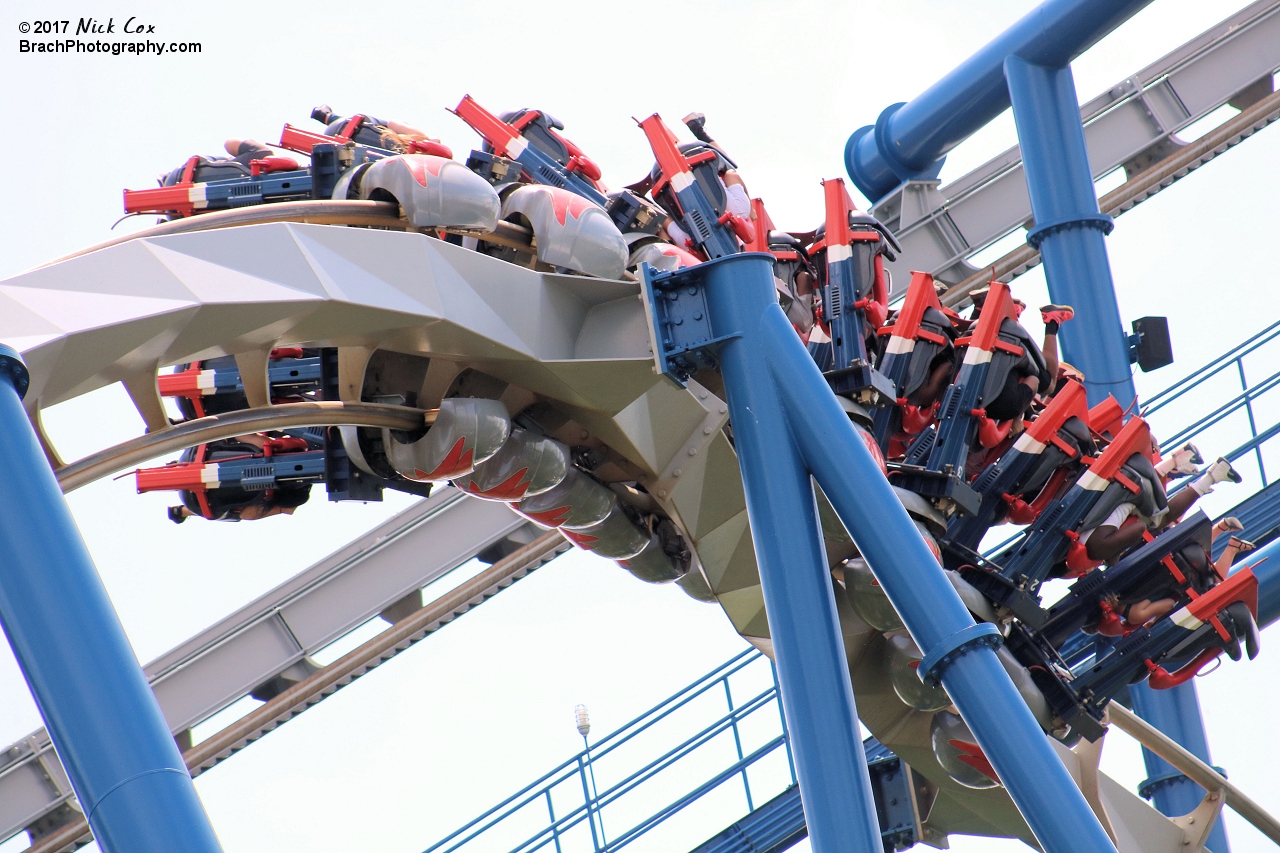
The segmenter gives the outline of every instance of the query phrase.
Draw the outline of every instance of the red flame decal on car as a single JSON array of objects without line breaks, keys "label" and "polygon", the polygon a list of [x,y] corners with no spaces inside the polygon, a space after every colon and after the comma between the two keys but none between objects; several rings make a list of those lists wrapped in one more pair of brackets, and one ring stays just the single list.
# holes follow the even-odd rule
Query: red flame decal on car
[{"label": "red flame decal on car", "polygon": [[598,541],[598,537],[588,535],[566,530],[562,530],[563,535],[577,546],[585,550],[593,550],[591,544]]},{"label": "red flame decal on car", "polygon": [[568,518],[572,507],[565,505],[548,510],[539,512],[522,512],[522,514],[539,524],[544,526],[553,528],[560,527]]},{"label": "red flame decal on car", "polygon": [[408,156],[402,158],[410,173],[420,185],[426,187],[428,171],[433,177],[439,177],[440,170],[447,161],[441,158],[424,155]]},{"label": "red flame decal on car", "polygon": [[463,452],[466,437],[460,437],[444,460],[430,473],[415,469],[414,474],[418,479],[430,481],[445,479],[461,475],[471,470],[474,451],[473,449]]},{"label": "red flame decal on car", "polygon": [[524,496],[532,482],[524,479],[529,469],[523,468],[503,482],[487,490],[480,489],[474,481],[467,484],[467,492],[485,498],[511,502],[519,500]]},{"label": "red flame decal on car", "polygon": [[566,190],[556,190],[552,192],[554,211],[557,220],[561,225],[565,225],[569,216],[577,220],[588,208],[595,206],[592,202],[581,196]]}]

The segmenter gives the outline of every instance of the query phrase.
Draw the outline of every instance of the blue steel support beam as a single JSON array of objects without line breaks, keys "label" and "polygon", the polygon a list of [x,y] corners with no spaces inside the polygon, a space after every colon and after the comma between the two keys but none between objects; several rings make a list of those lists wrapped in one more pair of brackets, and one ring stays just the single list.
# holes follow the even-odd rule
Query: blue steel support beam
[{"label": "blue steel support beam", "polygon": [[667,276],[683,284],[700,278],[710,322],[709,340],[720,342],[720,359],[743,477],[788,726],[793,739],[800,784],[815,850],[881,850],[864,756],[858,740],[851,689],[818,530],[809,473],[817,479],[917,643],[928,652],[920,670],[939,676],[1046,853],[1114,852],[1112,844],[1000,664],[991,645],[997,633],[988,625],[977,627],[779,307],[773,289],[772,257],[761,254],[738,254]]},{"label": "blue steel support beam", "polygon": [[845,148],[845,167],[857,187],[873,203],[907,179],[936,178],[947,153],[1010,106],[1003,66],[1006,58],[1014,55],[1034,64],[1063,67],[1148,4],[1152,0],[1047,0],[912,101],[891,105],[881,113],[875,126],[862,127],[851,136]]},{"label": "blue steel support beam", "polygon": [[1258,626],[1264,629],[1280,620],[1280,539],[1275,539],[1248,557],[1244,564],[1250,567],[1258,582],[1259,593],[1258,612]]},{"label": "blue steel support beam", "polygon": [[[772,257],[760,254],[735,254],[702,265],[712,332],[735,336],[723,345],[720,357],[770,629],[782,700],[813,849],[819,853],[880,853],[883,849],[825,552],[822,547],[811,480],[792,435],[760,341],[761,300],[777,309],[772,290]],[[786,332],[821,385],[817,393],[838,408],[832,393],[789,325]]]},{"label": "blue steel support beam", "polygon": [[0,345],[0,533],[0,620],[99,846],[108,853],[220,853],[220,847],[187,770],[28,421],[21,402],[27,373],[15,351]]},{"label": "blue steel support beam", "polygon": [[1112,219],[1100,213],[1092,179],[1072,74],[1069,67],[1044,67],[1009,56],[1005,66],[1035,225],[1026,240],[1041,251],[1050,294],[1053,301],[1074,306],[1078,320],[1064,325],[1060,333],[1064,357],[1084,372],[1089,404],[1094,406],[1112,393],[1125,409],[1136,399],[1125,337],[1105,246],[1105,236],[1112,228]]},{"label": "blue steel support beam", "polygon": [[[1051,300],[1075,307],[1078,320],[1065,325],[1060,333],[1064,357],[1083,371],[1090,406],[1112,394],[1127,410],[1136,399],[1126,340],[1106,251],[1105,237],[1113,225],[1110,218],[1100,213],[1087,153],[1072,72],[1065,64],[1055,67],[1035,64],[1010,55],[1004,65],[1035,223],[1026,240],[1041,252]],[[1138,686],[1132,691],[1135,711],[1205,762],[1210,763],[1207,740],[1194,684],[1189,683],[1161,692]],[[1181,815],[1196,807],[1202,795],[1198,786],[1184,778],[1171,778],[1156,787],[1155,805],[1167,815]],[[1169,764],[1143,750],[1150,778],[1166,777],[1175,772]],[[1209,846],[1213,853],[1230,853],[1224,827],[1216,825]]]}]

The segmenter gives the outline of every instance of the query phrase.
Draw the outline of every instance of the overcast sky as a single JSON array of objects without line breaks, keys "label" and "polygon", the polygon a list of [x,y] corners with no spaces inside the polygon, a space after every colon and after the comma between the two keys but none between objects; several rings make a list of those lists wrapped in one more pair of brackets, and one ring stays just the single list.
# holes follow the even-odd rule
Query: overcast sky
[{"label": "overcast sky", "polygon": [[[782,229],[807,230],[821,219],[820,179],[841,175],[843,142],[887,105],[914,96],[1035,5],[1027,0],[899,2],[658,2],[626,5],[579,2],[216,4],[19,2],[0,21],[10,34],[0,62],[8,127],[6,191],[0,204],[1,278],[110,237],[124,188],[143,188],[194,153],[218,153],[224,137],[251,137],[274,143],[284,121],[307,127],[315,104],[405,121],[442,138],[462,158],[478,139],[446,110],[468,92],[493,111],[530,105],[555,114],[616,187],[648,172],[652,156],[632,118],[659,111],[673,127],[686,112],[699,109]],[[416,852],[580,748],[571,709],[588,703],[598,732],[605,733],[744,647],[716,606],[695,604],[675,587],[647,587],[606,561],[576,554],[562,558],[200,778],[196,784],[228,853],[267,850]],[[1120,219],[1108,243],[1123,316],[1169,315],[1177,364],[1137,380],[1140,394],[1150,394],[1278,317],[1276,216],[1280,211],[1280,131],[1270,128]],[[240,524],[168,523],[166,494],[136,496],[130,478],[83,488],[69,500],[140,660],[147,662],[409,504],[393,494],[383,505],[327,504],[318,493],[295,517]],[[1215,761],[1261,804],[1280,812],[1272,712],[1280,663],[1268,644],[1253,664],[1227,664],[1199,683]],[[1240,5],[1158,0],[1075,63],[1078,93],[1086,101],[1204,30]],[[155,40],[201,42],[199,55],[37,56],[18,54],[19,22],[84,17],[153,23]],[[47,413],[50,430],[68,460],[136,435],[142,425],[119,389],[110,387]],[[10,743],[41,725],[7,646],[0,649],[0,744]],[[1008,113],[952,154],[941,177],[954,179],[1016,141]],[[1103,766],[1131,787],[1145,777],[1137,749],[1119,734],[1109,738]],[[1272,847],[1231,813],[1228,827],[1237,853]],[[1039,270],[1016,281],[1013,291],[1033,307],[1047,300]],[[1203,446],[1211,457],[1241,442],[1236,422]],[[952,839],[956,851],[1024,849],[1020,843]],[[1204,506],[1219,513],[1248,492],[1222,487]],[[735,819],[736,800],[706,819],[707,836]],[[1199,413],[1184,409],[1156,425],[1170,430]],[[1275,403],[1259,412],[1260,427],[1280,418]]]}]

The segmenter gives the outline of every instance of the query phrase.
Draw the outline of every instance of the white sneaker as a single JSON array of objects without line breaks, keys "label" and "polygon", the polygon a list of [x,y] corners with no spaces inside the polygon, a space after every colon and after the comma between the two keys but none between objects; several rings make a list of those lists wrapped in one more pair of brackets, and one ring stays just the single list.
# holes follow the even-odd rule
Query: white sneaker
[{"label": "white sneaker", "polygon": [[1209,494],[1215,485],[1221,482],[1228,481],[1235,483],[1241,483],[1242,477],[1225,458],[1219,457],[1203,474],[1191,483],[1190,487],[1194,489],[1202,496]]}]

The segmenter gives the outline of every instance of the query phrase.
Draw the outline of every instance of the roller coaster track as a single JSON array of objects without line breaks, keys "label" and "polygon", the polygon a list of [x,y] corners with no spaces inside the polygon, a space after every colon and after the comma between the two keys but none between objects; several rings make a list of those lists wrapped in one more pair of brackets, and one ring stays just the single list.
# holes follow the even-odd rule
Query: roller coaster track
[{"label": "roller coaster track", "polygon": [[168,428],[154,431],[55,469],[55,473],[65,493],[155,457],[196,445],[250,433],[301,427],[356,426],[412,431],[435,421],[435,412],[390,405],[328,401],[318,401],[253,408],[186,421]]},{"label": "roller coaster track", "polygon": [[419,232],[436,236],[447,233],[473,237],[480,241],[529,253],[533,251],[531,229],[501,220],[494,231],[485,233],[453,232],[443,229],[417,229],[400,216],[399,206],[391,202],[351,200],[305,200],[212,212],[169,221],[97,244],[42,265],[49,266],[107,248],[138,239],[248,225],[286,222],[367,227]]},{"label": "roller coaster track", "polygon": [[1228,805],[1252,825],[1274,842],[1280,845],[1280,822],[1234,784],[1168,736],[1119,703],[1114,701],[1107,706],[1110,721],[1145,747],[1170,763],[1213,795],[1218,792]]},{"label": "roller coaster track", "polygon": [[[249,410],[191,421],[132,440],[57,469],[58,480],[67,492],[143,461],[188,446],[250,432],[291,427],[349,425],[410,430],[430,421],[431,413],[409,412],[401,407],[319,401]],[[1273,92],[1198,140],[1183,147],[1100,198],[1101,211],[1114,217],[1132,209],[1280,118],[1280,92]],[[68,256],[74,257],[129,240],[158,235],[280,221],[406,227],[390,202],[345,201],[305,201],[218,212],[174,221],[116,239]],[[1040,252],[1026,244],[1002,256],[986,269],[949,288],[941,300],[950,307],[962,302],[968,293],[994,277],[1007,282],[1035,267],[1040,261]],[[496,233],[480,237],[505,246],[530,247],[527,229],[503,222]]]},{"label": "roller coaster track", "polygon": [[[204,772],[507,587],[571,547],[557,532],[550,532],[490,567],[462,586],[403,619],[347,655],[293,685],[240,720],[183,752],[193,776]],[[66,492],[136,463],[193,444],[264,429],[345,424],[410,429],[422,422],[429,412],[370,404],[313,403],[272,406],[192,421],[136,439],[58,469],[58,477]],[[1129,210],[1280,117],[1280,93],[1276,92],[1100,199],[1100,207],[1111,216]],[[91,841],[86,820],[80,815],[36,841],[25,853],[54,853],[76,849]],[[1039,254],[1026,245],[995,262],[996,276],[1013,278],[1038,264]],[[262,221],[297,221],[312,214],[286,209],[300,202],[253,210],[270,217],[241,217],[233,224]],[[992,274],[988,270],[951,288],[943,299],[952,305]],[[231,227],[206,213],[202,227]],[[123,239],[150,236],[147,231]],[[166,225],[186,225],[187,220]],[[338,204],[381,204],[347,202]],[[249,211],[228,211],[240,215]]]},{"label": "roller coaster track", "polygon": [[[274,729],[305,711],[540,567],[572,547],[558,531],[550,531],[501,560],[457,588],[401,620],[346,655],[282,692],[244,717],[183,752],[183,757],[193,777],[213,767]],[[85,817],[79,816],[60,828],[39,839],[25,853],[52,853],[76,849],[92,840]]]}]

